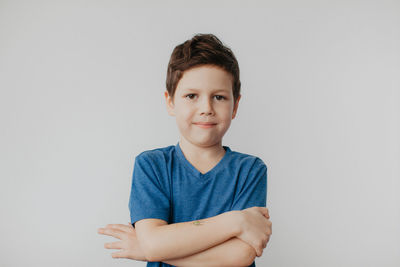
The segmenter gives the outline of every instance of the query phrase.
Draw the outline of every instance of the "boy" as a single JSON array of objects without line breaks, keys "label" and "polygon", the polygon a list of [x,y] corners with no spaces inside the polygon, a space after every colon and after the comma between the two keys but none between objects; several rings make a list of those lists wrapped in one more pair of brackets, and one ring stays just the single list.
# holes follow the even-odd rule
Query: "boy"
[{"label": "boy", "polygon": [[191,39],[175,47],[168,66],[165,97],[168,113],[175,117],[180,133],[180,141],[175,145],[145,151],[136,156],[132,180],[132,185],[129,203],[131,223],[127,225],[115,224],[99,229],[99,233],[116,237],[122,241],[104,244],[106,248],[122,249],[112,254],[114,258],[128,258],[137,260],[148,261],[147,266],[255,266],[254,259],[262,255],[272,231],[266,204],[267,168],[263,161],[258,157],[233,151],[227,146],[222,146],[222,139],[236,115],[240,98],[239,66],[231,50],[212,34],[197,34]]}]

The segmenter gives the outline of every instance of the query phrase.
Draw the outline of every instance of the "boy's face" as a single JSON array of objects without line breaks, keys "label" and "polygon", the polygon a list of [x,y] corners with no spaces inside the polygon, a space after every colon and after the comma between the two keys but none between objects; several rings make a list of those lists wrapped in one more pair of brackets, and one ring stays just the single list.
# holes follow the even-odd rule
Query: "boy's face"
[{"label": "boy's face", "polygon": [[[232,75],[224,70],[218,67],[210,65],[197,66],[185,71],[177,86],[173,100],[166,90],[165,95],[168,113],[172,116],[175,116],[178,127],[182,137],[187,141],[197,146],[206,147],[220,144],[223,136],[230,126],[231,120],[235,118],[240,98],[234,103],[232,90],[233,82]],[[212,125],[205,126],[201,123],[212,123]]]}]

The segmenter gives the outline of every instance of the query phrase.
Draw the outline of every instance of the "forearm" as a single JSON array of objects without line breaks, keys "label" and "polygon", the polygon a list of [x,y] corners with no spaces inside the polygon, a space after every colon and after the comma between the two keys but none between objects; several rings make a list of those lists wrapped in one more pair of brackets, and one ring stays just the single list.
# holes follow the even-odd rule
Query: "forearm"
[{"label": "forearm", "polygon": [[238,267],[249,266],[254,260],[256,256],[255,250],[249,245],[243,241],[235,237],[213,247],[192,255],[186,257],[166,260],[162,261],[168,264],[176,266],[193,267],[201,266],[218,267]]},{"label": "forearm", "polygon": [[151,261],[161,261],[174,258],[183,258],[200,252],[220,244],[236,236],[240,230],[239,220],[238,222],[239,215],[238,211],[231,211],[220,214],[216,216],[196,221],[185,222],[165,225],[155,227],[146,232],[145,236],[138,236],[145,249],[146,257]]}]

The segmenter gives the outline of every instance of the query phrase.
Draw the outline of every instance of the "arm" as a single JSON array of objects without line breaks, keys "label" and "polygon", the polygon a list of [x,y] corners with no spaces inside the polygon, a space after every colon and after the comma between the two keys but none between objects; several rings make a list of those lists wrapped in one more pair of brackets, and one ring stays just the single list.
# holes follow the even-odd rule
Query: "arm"
[{"label": "arm", "polygon": [[186,257],[166,260],[164,260],[165,263],[176,266],[194,267],[198,266],[223,267],[231,267],[235,266],[240,267],[247,266],[251,265],[254,261],[256,256],[256,252],[251,246],[239,239],[235,237],[228,240],[218,245],[198,253]]},{"label": "arm", "polygon": [[137,236],[146,257],[150,261],[164,261],[170,259],[187,257],[220,244],[234,237],[240,233],[240,211],[230,211],[208,218],[197,221],[184,222],[172,224],[168,224],[164,221],[159,219],[144,219],[136,222],[135,225]]},{"label": "arm", "polygon": [[[252,236],[237,235],[236,237],[209,249],[193,255],[177,259],[171,259],[164,261],[169,264],[179,266],[248,266],[252,264],[256,256],[261,256],[263,248],[265,248],[272,232],[272,225],[269,220],[264,226],[259,229],[268,229],[263,233],[257,233]],[[267,175],[267,168],[262,160],[258,159],[252,163],[252,167],[247,179],[241,184],[242,188],[238,192],[233,205],[233,210],[241,210],[252,207],[258,206],[265,207],[266,203]],[[265,236],[261,239],[262,243],[262,249],[257,241],[261,236]],[[268,211],[266,217],[269,219]],[[251,241],[247,243],[242,240]],[[253,225],[256,229],[259,226]]]},{"label": "arm", "polygon": [[[186,257],[166,259],[164,262],[172,265],[189,267],[196,266],[223,266],[231,267],[234,266],[239,267],[252,265],[256,256],[255,250],[245,242],[237,238],[231,238],[225,242],[201,252]],[[118,249],[120,250],[112,253],[112,258],[124,258],[141,261],[148,261],[145,256],[142,247],[137,238],[136,230],[135,229],[130,222],[128,225],[120,224],[109,224],[104,228],[98,228],[98,234],[108,235],[120,239],[120,241],[108,243],[105,243],[104,247],[108,249]]]},{"label": "arm", "polygon": [[[198,253],[193,253],[189,256],[177,257],[169,254],[168,259],[161,260],[170,263],[180,266],[202,266],[206,265],[231,266],[249,266],[254,260],[256,251],[256,256],[261,256],[263,248],[265,247],[271,233],[271,224],[269,220],[268,209],[261,207],[252,207],[239,212],[239,218],[240,231],[236,238],[230,238],[229,240],[211,248],[204,250]],[[103,228],[98,228],[98,233],[115,237],[122,241],[106,243],[104,247],[110,249],[121,249],[111,254],[113,258],[127,258],[135,260],[148,261],[161,261],[154,258],[146,257],[143,244],[139,242],[137,229],[134,228],[130,222],[128,225],[116,224],[110,224]],[[155,219],[160,225],[167,223],[162,220]],[[167,246],[174,244],[175,239],[172,240],[171,244],[164,244]],[[203,224],[193,224],[199,227]],[[234,254],[233,258],[228,254]],[[247,244],[250,244],[251,250]]]}]

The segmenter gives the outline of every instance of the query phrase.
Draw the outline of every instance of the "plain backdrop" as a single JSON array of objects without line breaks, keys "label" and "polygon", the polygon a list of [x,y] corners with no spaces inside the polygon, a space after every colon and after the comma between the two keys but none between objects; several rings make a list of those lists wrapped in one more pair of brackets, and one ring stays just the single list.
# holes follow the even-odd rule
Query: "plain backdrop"
[{"label": "plain backdrop", "polygon": [[26,266],[67,267],[145,266],[144,262],[111,258],[112,251],[102,246],[117,239],[97,234],[97,229],[109,223],[127,224],[130,220],[128,205],[134,157],[144,150],[176,144],[180,136],[174,118],[167,114],[164,97],[167,64],[173,48],[198,33],[213,33],[235,52],[241,69],[242,97],[238,112],[223,140],[232,150],[259,156],[268,165],[268,188],[267,203],[273,224],[273,233],[262,257],[256,259],[257,266],[286,267],[337,267],[400,266],[400,2],[392,1],[142,1],[4,1],[0,2],[0,176],[0,265],[8,267]]}]

